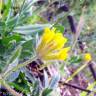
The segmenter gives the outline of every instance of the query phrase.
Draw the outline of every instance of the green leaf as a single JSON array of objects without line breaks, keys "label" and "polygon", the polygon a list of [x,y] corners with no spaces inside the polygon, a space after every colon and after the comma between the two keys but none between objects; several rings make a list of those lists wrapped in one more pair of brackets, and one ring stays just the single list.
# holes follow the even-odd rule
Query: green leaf
[{"label": "green leaf", "polygon": [[35,45],[35,40],[33,39],[26,41],[22,44],[22,53],[20,57],[22,59],[26,59],[27,57],[27,59],[31,57],[29,56],[32,56],[34,52],[33,53]]},{"label": "green leaf", "polygon": [[34,82],[33,87],[32,96],[40,96],[40,92],[39,85],[39,81],[35,81],[35,84]]},{"label": "green leaf", "polygon": [[60,79],[60,75],[58,74],[54,76],[53,77],[50,83],[49,88],[52,89],[56,88]]},{"label": "green leaf", "polygon": [[16,57],[17,58],[20,56],[22,48],[22,46],[19,46],[19,48],[18,46],[12,54],[7,63],[9,64],[13,62],[15,59],[16,61]]},{"label": "green leaf", "polygon": [[12,2],[10,1],[12,0],[8,0],[6,6],[5,4],[6,8],[4,11],[3,18],[4,20],[7,16],[10,10]]},{"label": "green leaf", "polygon": [[31,34],[32,36],[32,33],[38,32],[42,31],[45,27],[51,27],[53,25],[49,24],[36,24],[32,25],[26,25],[15,27],[15,30],[14,28],[13,32],[27,35]]},{"label": "green leaf", "polygon": [[[5,67],[4,69],[4,75],[6,75],[12,68],[16,67],[19,64],[19,58],[21,54],[22,46],[18,46],[9,58]],[[12,77],[13,74],[13,78],[12,78],[12,81],[14,81],[14,79],[18,77],[19,74],[18,73],[19,73],[19,71],[18,72],[14,72],[12,74],[9,74],[9,76],[6,76],[5,78],[8,79],[11,81],[10,79]],[[14,75],[16,75],[16,77],[14,78]],[[11,75],[11,76],[10,76]]]},{"label": "green leaf", "polygon": [[75,64],[73,63],[77,64],[75,63],[80,63],[82,60],[81,56],[72,56],[69,61],[71,64]]},{"label": "green leaf", "polygon": [[13,72],[8,76],[7,76],[6,80],[10,82],[11,82],[15,81],[18,77],[20,72],[20,70],[19,70],[15,72]]},{"label": "green leaf", "polygon": [[58,24],[54,26],[56,29],[62,33],[64,33],[64,26],[63,26],[59,24]]},{"label": "green leaf", "polygon": [[52,89],[47,88],[45,89],[44,89],[43,93],[42,91],[42,96],[48,96],[52,91]]},{"label": "green leaf", "polygon": [[13,34],[12,36],[8,36],[3,38],[2,40],[2,44],[3,42],[4,46],[8,47],[6,46],[9,46],[10,43],[15,42],[17,43],[18,41],[19,43],[22,38],[19,34]]},{"label": "green leaf", "polygon": [[33,4],[39,0],[33,0],[31,1],[28,2],[28,0],[24,5],[22,9],[22,11],[28,11],[26,10],[30,9],[30,6],[31,8]]},{"label": "green leaf", "polygon": [[25,73],[20,72],[19,76],[18,77],[14,82],[10,82],[9,84],[14,87],[17,91],[21,91],[23,93],[28,94],[30,91],[30,87],[28,81],[25,76]]}]

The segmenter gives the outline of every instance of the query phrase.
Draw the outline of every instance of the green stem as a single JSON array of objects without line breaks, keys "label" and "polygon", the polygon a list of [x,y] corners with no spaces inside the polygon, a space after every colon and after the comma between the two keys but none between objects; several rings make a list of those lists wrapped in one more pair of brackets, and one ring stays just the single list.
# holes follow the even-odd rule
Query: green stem
[{"label": "green stem", "polygon": [[7,72],[6,71],[3,75],[3,79],[4,78],[8,77],[11,73],[16,71],[21,68],[26,66],[32,62],[33,61],[37,59],[36,55],[35,57],[32,57],[32,58],[28,60],[23,63],[19,64],[18,65]]},{"label": "green stem", "polygon": [[88,62],[85,62],[87,63],[83,65],[74,72],[69,78],[65,81],[66,83],[73,79],[75,76],[87,66],[88,66]]}]

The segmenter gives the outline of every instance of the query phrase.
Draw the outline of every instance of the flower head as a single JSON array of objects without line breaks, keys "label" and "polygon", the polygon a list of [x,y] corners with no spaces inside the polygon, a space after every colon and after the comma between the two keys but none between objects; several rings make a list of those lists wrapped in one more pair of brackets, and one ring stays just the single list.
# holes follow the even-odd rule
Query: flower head
[{"label": "flower head", "polygon": [[64,44],[67,42],[67,38],[64,37],[62,33],[58,32],[57,33],[55,28],[51,29],[49,28],[45,28],[43,35],[41,39],[41,41],[37,48],[37,51],[38,57],[44,60],[65,60],[68,56],[68,52],[70,48],[68,47],[64,48]]},{"label": "flower head", "polygon": [[92,60],[92,57],[90,53],[86,53],[84,57],[85,61],[89,61],[88,62]]}]

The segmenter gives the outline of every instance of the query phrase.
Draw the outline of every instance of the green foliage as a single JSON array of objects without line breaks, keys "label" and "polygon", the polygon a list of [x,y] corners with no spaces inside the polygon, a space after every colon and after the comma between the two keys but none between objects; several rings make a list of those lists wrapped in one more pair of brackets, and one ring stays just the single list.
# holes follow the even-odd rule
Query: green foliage
[{"label": "green foliage", "polygon": [[27,79],[26,78],[24,73],[20,72],[19,76],[18,77],[14,82],[12,82],[8,83],[18,91],[20,91],[27,95],[29,92],[30,94],[30,87]]},{"label": "green foliage", "polygon": [[72,64],[77,64],[81,62],[82,61],[82,57],[80,56],[72,56],[69,61],[71,65]]},{"label": "green foliage", "polygon": [[52,89],[49,89],[47,88],[42,92],[42,96],[49,96],[49,95],[52,91]]},{"label": "green foliage", "polygon": [[[84,68],[89,66],[86,65],[88,64],[82,66],[81,64],[85,64],[82,53],[83,54],[87,52],[93,53],[92,54],[94,62],[96,59],[96,54],[95,56],[96,50],[96,41],[95,43],[96,37],[96,30],[95,15],[96,7],[95,0],[50,0],[39,3],[37,1],[39,0],[4,0],[3,4],[2,9],[0,5],[0,83],[2,86],[1,80],[4,79],[15,91],[20,92],[24,94],[24,96],[54,96],[54,94],[58,95],[59,96],[61,91],[67,92],[67,91],[71,94],[70,88],[65,87],[64,83],[63,85],[65,89],[64,90],[58,86],[60,80],[66,81],[66,79],[72,79],[73,85],[74,85],[74,76],[76,75],[78,78],[75,78],[78,82],[79,83],[75,85],[83,85],[82,83],[85,79],[81,78],[80,80],[77,79],[81,77],[79,77],[79,71],[83,78],[89,79],[88,80],[87,84],[91,86],[86,89],[94,91],[96,83],[92,80],[92,75],[88,76],[89,72],[90,71]],[[38,58],[36,58],[36,62],[33,65],[37,64],[35,69],[32,65],[30,70],[29,65],[27,67],[19,68],[18,67],[21,63],[20,67],[26,60],[29,60],[37,54],[36,49],[38,45],[41,36],[45,27],[51,27],[49,28],[55,27],[58,32],[60,32],[64,33],[69,40],[68,41],[71,47],[74,45],[74,38],[76,34],[71,32],[69,23],[67,17],[68,15],[72,15],[75,21],[77,27],[82,12],[83,7],[84,8],[86,9],[83,14],[83,15],[85,22],[81,33],[79,37],[79,38],[83,43],[84,41],[85,46],[84,50],[81,52],[77,45],[78,42],[76,42],[76,45],[73,50],[69,53],[69,57],[68,60],[64,61],[47,61],[42,61],[38,66]],[[69,10],[70,11],[66,12],[63,10],[59,11],[59,7],[63,5],[64,4],[69,6]],[[75,96],[86,96],[88,92],[81,92],[78,91],[79,95],[78,94]],[[45,64],[44,69],[40,70],[37,69]],[[74,68],[75,67],[76,69],[76,66],[80,66],[80,69],[77,69],[76,74]],[[13,68],[15,68],[19,69],[14,72]],[[58,89],[59,87],[60,91],[60,92],[54,91]],[[58,3],[55,7],[54,2],[58,1],[56,2]],[[93,64],[95,70],[96,67],[95,64]],[[86,71],[86,75],[85,72],[81,72],[82,70]],[[41,80],[40,75],[43,79],[43,81]],[[49,21],[48,15],[51,19]],[[70,76],[73,72],[74,74]],[[48,66],[46,66],[47,64],[48,62]],[[50,16],[51,13],[51,18]],[[7,73],[12,73],[10,74]],[[0,95],[1,96],[1,92]]]}]

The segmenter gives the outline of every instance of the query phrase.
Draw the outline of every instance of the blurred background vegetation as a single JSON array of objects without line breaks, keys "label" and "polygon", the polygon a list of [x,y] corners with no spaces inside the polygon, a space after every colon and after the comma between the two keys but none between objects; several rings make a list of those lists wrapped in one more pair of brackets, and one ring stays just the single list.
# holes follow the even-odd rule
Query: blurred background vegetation
[{"label": "blurred background vegetation", "polygon": [[[82,60],[83,56],[82,55],[87,52],[90,52],[92,55],[93,61],[96,62],[96,31],[96,1],[94,0],[0,0],[0,72],[1,74],[18,64],[18,62],[20,63],[25,61],[36,54],[35,50],[39,39],[42,34],[43,29],[46,27],[55,27],[67,37],[69,41],[68,40],[68,45],[72,46],[74,46],[74,36],[78,37],[76,41],[75,47],[73,47],[72,54],[69,59],[65,62],[61,64],[61,62],[60,62],[56,65],[55,63],[55,67],[58,68],[58,72],[60,72],[61,76],[65,76],[64,79],[66,79],[69,75],[66,71],[74,72],[78,67],[82,66],[83,62]],[[59,79],[59,76],[55,76],[50,82],[46,82],[49,84],[50,88],[46,88],[49,86],[42,86],[44,88],[41,88],[42,82],[41,84],[38,79],[35,78],[35,76],[31,76],[30,71],[25,68],[21,68],[18,72],[13,72],[13,74],[6,78],[6,82],[8,79],[8,84],[13,87],[16,91],[24,93],[24,96],[52,96],[56,96],[54,91],[53,90],[52,95],[48,95],[54,88],[56,86]],[[83,70],[79,75],[82,77],[78,76],[79,80],[81,78],[84,80],[84,84],[89,84],[94,83],[94,81],[91,73],[90,73],[88,68],[85,69],[87,70]],[[0,95],[1,94],[3,94],[2,92],[8,93],[7,90],[1,87]],[[47,74],[48,75],[46,71],[44,71],[45,82],[48,78]],[[80,28],[80,35],[76,28],[79,26]],[[58,91],[57,96],[68,96],[66,95],[60,95]],[[93,64],[95,70],[96,64]],[[81,23],[79,25],[79,23],[81,19]],[[74,81],[72,81],[72,84],[74,84]],[[81,16],[82,18],[83,16],[83,22],[82,20]],[[11,96],[10,94],[6,96]],[[76,96],[74,95],[69,95],[72,96]],[[61,68],[64,67],[65,69]],[[40,88],[43,90],[38,89]],[[78,94],[77,90],[76,93]],[[5,96],[3,95],[0,96]],[[78,96],[80,95],[75,95]],[[86,95],[81,95],[84,96]],[[91,95],[94,96],[96,95]]]}]

